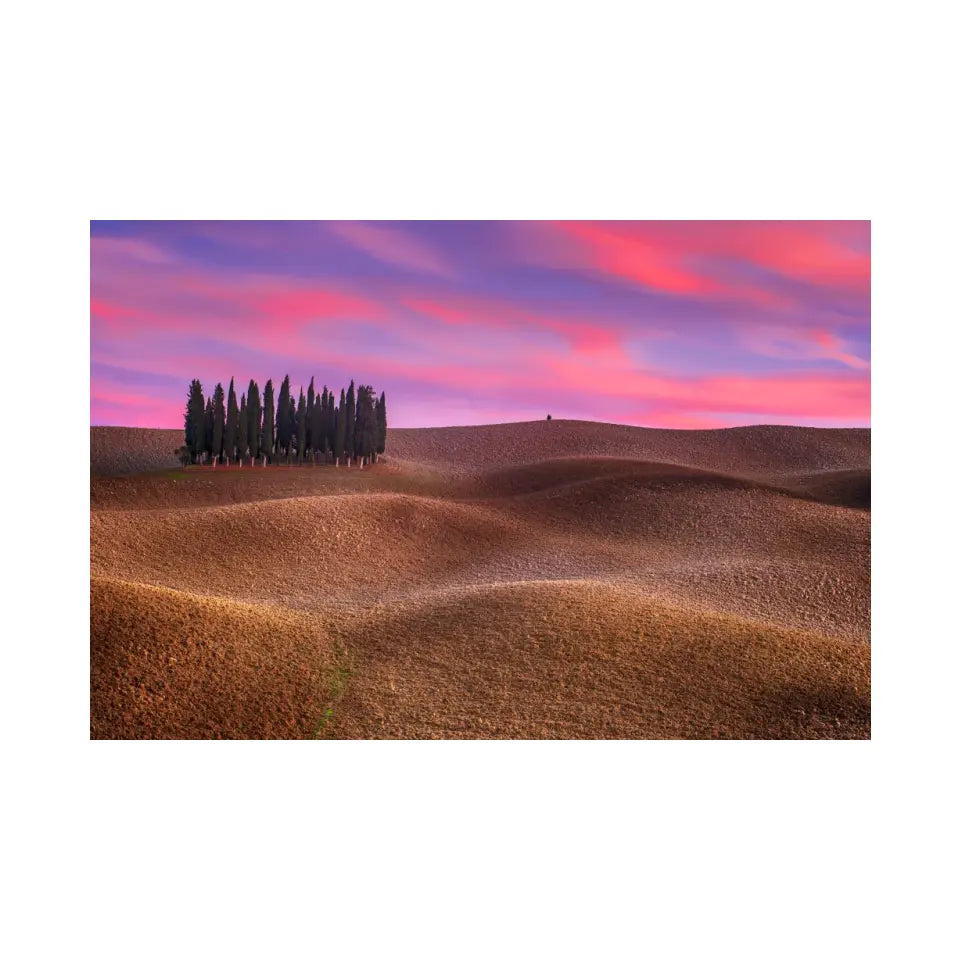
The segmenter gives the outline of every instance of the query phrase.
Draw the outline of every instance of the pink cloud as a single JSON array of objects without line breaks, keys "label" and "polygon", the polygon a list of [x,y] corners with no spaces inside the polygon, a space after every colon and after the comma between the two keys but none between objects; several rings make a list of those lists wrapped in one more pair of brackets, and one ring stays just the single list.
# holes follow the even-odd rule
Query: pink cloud
[{"label": "pink cloud", "polygon": [[554,223],[554,228],[573,242],[572,246],[587,265],[601,272],[636,282],[645,287],[670,293],[689,295],[709,295],[721,292],[721,287],[704,276],[683,268],[675,255],[641,236],[630,236],[609,225],[600,226],[580,221]]},{"label": "pink cloud", "polygon": [[819,356],[828,359],[834,360],[856,369],[869,369],[871,363],[846,351],[841,340],[833,333],[823,330],[818,330],[813,333],[814,340],[820,349]]},{"label": "pink cloud", "polygon": [[[862,294],[869,291],[870,253],[854,244],[850,225],[810,222],[618,222],[569,221],[517,224],[522,254],[543,265],[583,269],[636,284],[642,288],[679,297],[739,302],[773,310],[787,309],[795,305],[793,298],[756,281],[748,282],[725,267],[735,259],[792,280],[799,280],[826,288],[843,288]],[[860,232],[868,235],[866,224]]]},{"label": "pink cloud", "polygon": [[91,263],[95,260],[102,264],[109,262],[161,265],[174,263],[176,259],[169,251],[155,244],[145,240],[134,238],[110,237],[91,237]]},{"label": "pink cloud", "polygon": [[589,353],[616,352],[622,355],[624,334],[620,331],[600,324],[595,320],[560,316],[543,312],[510,302],[463,296],[441,298],[437,295],[432,298],[408,296],[401,301],[403,305],[422,315],[452,326],[481,327],[519,331],[547,331],[558,335],[566,341],[575,353]]},{"label": "pink cloud", "polygon": [[339,237],[378,260],[387,264],[426,273],[447,277],[455,276],[455,272],[450,264],[433,248],[397,228],[387,228],[359,222],[346,221],[328,224],[329,229]]},{"label": "pink cloud", "polygon": [[741,324],[737,327],[742,343],[754,353],[763,356],[786,359],[813,360],[825,359],[835,361],[854,369],[867,370],[871,367],[869,361],[855,355],[847,350],[842,340],[834,333],[821,329],[809,329],[802,327],[770,327]]}]

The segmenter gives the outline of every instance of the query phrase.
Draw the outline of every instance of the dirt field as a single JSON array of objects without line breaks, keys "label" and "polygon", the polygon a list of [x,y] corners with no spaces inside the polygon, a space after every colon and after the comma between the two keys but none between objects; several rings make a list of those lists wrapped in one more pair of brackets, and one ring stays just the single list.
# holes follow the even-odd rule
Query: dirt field
[{"label": "dirt field", "polygon": [[[570,420],[480,427],[389,431],[386,460],[372,469],[317,467],[177,468],[172,460],[180,432],[91,429],[91,736],[100,737],[864,738],[870,736],[870,431],[759,427],[712,431],[667,431]],[[160,472],[130,474],[148,464]]]}]

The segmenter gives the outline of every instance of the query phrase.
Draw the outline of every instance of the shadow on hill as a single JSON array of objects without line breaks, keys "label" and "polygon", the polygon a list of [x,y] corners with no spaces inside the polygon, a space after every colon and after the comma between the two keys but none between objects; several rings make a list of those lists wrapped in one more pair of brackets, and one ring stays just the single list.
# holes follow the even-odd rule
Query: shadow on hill
[{"label": "shadow on hill", "polygon": [[551,494],[579,487],[594,489],[598,495],[617,499],[628,490],[740,490],[761,490],[819,503],[863,509],[870,509],[870,469],[837,471],[792,476],[784,482],[767,481],[685,466],[613,457],[579,457],[550,460],[490,471],[481,478],[476,487],[483,499],[515,498]]}]

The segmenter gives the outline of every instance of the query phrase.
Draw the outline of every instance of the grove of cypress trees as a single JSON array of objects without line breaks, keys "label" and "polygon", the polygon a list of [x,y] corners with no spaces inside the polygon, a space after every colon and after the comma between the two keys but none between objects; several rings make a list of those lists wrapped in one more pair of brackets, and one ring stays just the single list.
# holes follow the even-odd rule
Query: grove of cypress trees
[{"label": "grove of cypress trees", "polygon": [[228,394],[224,446],[225,459],[228,463],[236,456],[237,435],[239,415],[233,377],[231,377]]},{"label": "grove of cypress trees", "polygon": [[303,463],[308,456],[314,463],[332,453],[338,466],[344,457],[349,468],[353,459],[360,459],[362,465],[376,463],[386,444],[387,421],[385,392],[378,397],[371,386],[350,381],[349,389],[341,388],[338,403],[333,390],[324,385],[321,393],[315,386],[315,378],[311,377],[306,391],[300,386],[298,399],[293,398],[289,374],[283,378],[276,403],[272,378],[266,381],[262,401],[257,381],[251,378],[246,394],[236,391],[233,376],[226,397],[222,384],[218,382],[210,398],[204,398],[202,384],[196,379],[191,381],[184,413],[185,447],[179,452],[184,462],[203,463],[208,456],[216,465],[222,460],[228,464],[235,456],[242,467],[243,457],[249,455],[252,462],[261,455],[272,462]]},{"label": "grove of cypress trees", "polygon": [[261,415],[262,411],[258,385],[255,380],[251,379],[248,387],[247,406],[248,425],[247,436],[247,443],[252,463],[259,455],[260,445]]},{"label": "grove of cypress trees", "polygon": [[376,450],[377,454],[381,454],[385,452],[387,421],[385,397],[385,392],[382,392],[376,406],[377,432],[377,441]]},{"label": "grove of cypress trees", "polygon": [[302,464],[306,448],[307,415],[306,414],[306,403],[302,387],[301,386],[298,402],[295,413],[297,444],[297,462]]},{"label": "grove of cypress trees", "polygon": [[355,454],[356,418],[356,405],[354,381],[352,379],[346,396],[345,421],[345,438],[344,447],[348,467],[351,457]]},{"label": "grove of cypress trees", "polygon": [[205,406],[202,386],[199,380],[194,379],[190,386],[185,417],[185,442],[190,451],[193,463],[199,462],[202,457],[204,445],[204,423]]},{"label": "grove of cypress trees", "polygon": [[263,436],[262,445],[263,454],[272,462],[274,453],[275,411],[272,379],[268,379],[265,385],[263,397],[263,427],[262,432]]},{"label": "grove of cypress trees", "polygon": [[212,447],[215,464],[222,454],[225,425],[224,391],[221,383],[217,383],[213,398],[213,426]]}]

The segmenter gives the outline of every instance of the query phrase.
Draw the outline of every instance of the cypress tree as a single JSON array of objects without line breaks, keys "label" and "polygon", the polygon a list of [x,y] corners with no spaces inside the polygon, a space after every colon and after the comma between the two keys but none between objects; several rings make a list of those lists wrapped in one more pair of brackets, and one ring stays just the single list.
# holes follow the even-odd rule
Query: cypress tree
[{"label": "cypress tree", "polygon": [[269,458],[272,463],[274,450],[275,412],[272,380],[268,379],[265,385],[263,397],[263,454]]},{"label": "cypress tree", "polygon": [[288,454],[288,463],[292,457],[296,442],[297,432],[296,404],[291,394],[289,401],[287,412],[288,423],[286,427],[291,438],[290,447]]},{"label": "cypress tree", "polygon": [[217,383],[214,393],[213,402],[213,430],[212,445],[215,462],[221,457],[223,449],[223,442],[225,422],[224,392],[221,384]]},{"label": "cypress tree", "polygon": [[248,442],[248,420],[246,402],[246,397],[241,394],[241,402],[238,417],[237,459],[241,462],[246,453]]},{"label": "cypress tree", "polygon": [[354,424],[354,440],[352,452],[354,459],[359,462],[360,429],[359,416],[360,405],[362,401],[363,393],[363,387],[361,386],[356,389]]},{"label": "cypress tree", "polygon": [[374,406],[374,392],[372,386],[366,385],[360,387],[358,391],[356,428],[356,451],[362,463],[364,459],[371,463],[376,453],[377,441],[377,425],[376,412]]},{"label": "cypress tree", "polygon": [[363,455],[362,450],[362,441],[364,424],[366,396],[366,386],[360,385],[357,390],[354,446],[354,456],[360,462]]},{"label": "cypress tree", "polygon": [[336,423],[336,402],[332,389],[328,394],[327,408],[325,428],[326,448],[332,451],[335,445]]},{"label": "cypress tree", "polygon": [[212,398],[207,398],[204,414],[203,450],[205,455],[209,457],[212,456],[213,446],[213,426],[214,422]]},{"label": "cypress tree", "polygon": [[185,444],[188,450],[192,449],[194,436],[192,415],[193,409],[194,384],[198,381],[193,380],[188,389],[188,396],[183,415]]},{"label": "cypress tree", "polygon": [[255,380],[251,379],[248,388],[247,405],[248,427],[247,433],[249,453],[252,461],[258,457],[260,448],[261,414],[262,413],[259,389]]},{"label": "cypress tree", "polygon": [[311,416],[308,416],[311,440],[311,448],[315,462],[318,454],[322,455],[326,453],[325,436],[325,420],[326,414],[327,392],[325,388],[322,395],[315,400]]},{"label": "cypress tree", "polygon": [[314,408],[316,398],[314,384],[314,378],[311,376],[307,394],[306,409],[306,431],[304,452],[308,449],[312,450],[314,446],[313,421]]},{"label": "cypress tree", "polygon": [[297,462],[302,464],[306,448],[307,422],[307,409],[303,391],[301,386],[295,415],[296,419],[297,439]]},{"label": "cypress tree", "polygon": [[345,393],[341,389],[340,403],[335,415],[334,453],[336,458],[337,466],[344,454],[346,431],[346,406]]},{"label": "cypress tree", "polygon": [[382,392],[378,401],[376,408],[377,430],[377,440],[376,453],[383,454],[385,450],[387,423],[385,396],[385,392]]},{"label": "cypress tree", "polygon": [[225,460],[229,463],[236,454],[237,436],[239,413],[237,403],[233,377],[231,377],[228,393],[224,448]]},{"label": "cypress tree", "polygon": [[344,448],[348,465],[350,459],[355,453],[356,425],[356,405],[354,381],[352,379],[346,397],[345,420],[345,439]]},{"label": "cypress tree", "polygon": [[201,381],[194,379],[190,386],[185,417],[185,442],[191,454],[192,462],[198,462],[202,455],[204,443],[204,420],[205,406]]},{"label": "cypress tree", "polygon": [[278,398],[276,430],[277,434],[277,449],[278,459],[289,451],[291,440],[291,435],[288,429],[287,409],[289,404],[290,392],[289,374],[283,378]]}]

